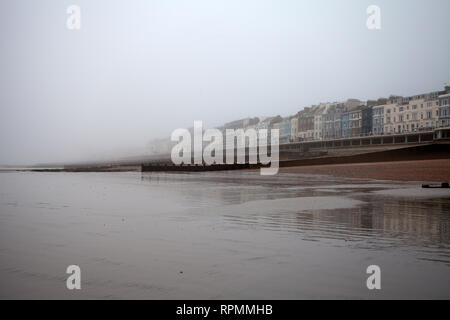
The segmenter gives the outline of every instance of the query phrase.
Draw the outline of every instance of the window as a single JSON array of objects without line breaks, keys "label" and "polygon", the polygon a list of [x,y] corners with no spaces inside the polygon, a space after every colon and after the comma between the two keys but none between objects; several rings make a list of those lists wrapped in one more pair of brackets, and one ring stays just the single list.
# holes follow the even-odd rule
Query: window
[{"label": "window", "polygon": [[412,109],[415,110],[417,109],[417,105],[413,105]]}]

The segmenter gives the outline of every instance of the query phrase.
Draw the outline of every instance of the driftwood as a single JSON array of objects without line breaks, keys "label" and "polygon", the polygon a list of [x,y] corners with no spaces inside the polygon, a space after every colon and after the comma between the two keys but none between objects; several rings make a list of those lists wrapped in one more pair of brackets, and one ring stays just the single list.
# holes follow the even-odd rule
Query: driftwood
[{"label": "driftwood", "polygon": [[437,184],[424,184],[423,183],[422,188],[450,188],[450,183],[446,182],[445,183]]}]

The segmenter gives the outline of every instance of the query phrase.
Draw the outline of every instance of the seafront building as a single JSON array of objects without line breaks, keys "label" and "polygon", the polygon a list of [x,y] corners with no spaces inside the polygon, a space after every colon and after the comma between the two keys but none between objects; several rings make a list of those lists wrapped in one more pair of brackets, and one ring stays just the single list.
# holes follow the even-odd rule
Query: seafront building
[{"label": "seafront building", "polygon": [[323,117],[325,113],[329,107],[330,103],[320,103],[317,107],[315,112],[314,115],[314,130],[313,137],[314,135],[314,140],[322,140],[323,138]]},{"label": "seafront building", "polygon": [[[250,118],[245,121],[243,130],[244,128],[245,132],[247,130],[256,130],[256,128],[258,124],[260,121],[260,119],[256,117],[257,118]],[[251,145],[256,145],[257,143],[257,137],[250,135],[246,140],[245,145],[246,143],[246,147],[250,146]]]},{"label": "seafront building", "polygon": [[438,97],[439,103],[439,122],[440,126],[450,126],[450,93],[446,93],[446,94],[441,95]]},{"label": "seafront building", "polygon": [[311,107],[307,107],[299,113],[298,128],[298,133],[299,141],[310,141],[314,140],[314,122],[315,114],[318,110],[319,106],[315,106]]},{"label": "seafront building", "polygon": [[342,137],[342,116],[345,110],[345,103],[333,103],[328,106],[326,113],[322,115],[323,123],[323,139],[336,139]]},{"label": "seafront building", "polygon": [[[374,117],[374,119],[378,119],[378,123],[376,125],[378,129],[378,134],[393,134],[394,132],[394,110],[398,105],[398,99],[400,99],[400,97],[391,97],[386,104],[379,107],[382,108],[384,113],[382,117],[380,116]],[[377,126],[381,126],[380,122],[384,122],[383,129],[381,129]],[[384,120],[380,120],[381,117]]]},{"label": "seafront building", "polygon": [[274,129],[275,124],[277,129],[279,129],[279,125],[277,124],[282,122],[282,118],[278,115],[279,116],[264,118],[258,123],[255,126],[256,131],[263,130],[267,130],[268,134],[267,135],[267,143],[269,143],[271,138],[271,129]]},{"label": "seafront building", "polygon": [[400,114],[399,120],[401,120],[401,132],[413,132],[421,130],[428,130],[433,129],[439,126],[439,92],[432,92],[434,93],[424,94],[412,97],[399,108]]},{"label": "seafront building", "polygon": [[428,130],[432,130],[440,126],[439,123],[439,92],[434,92],[430,93],[409,97],[401,97],[397,98],[395,103],[391,103],[389,107],[385,107],[385,116],[386,120],[385,129],[385,133],[390,134],[421,131]]},{"label": "seafront building", "polygon": [[275,124],[274,127],[275,128],[276,128],[275,125],[279,127],[280,143],[281,144],[285,144],[291,142],[291,119],[289,118],[285,118],[280,122]]},{"label": "seafront building", "polygon": [[372,135],[373,131],[373,106],[368,105],[370,106],[363,107],[361,113],[362,116],[361,133],[362,136],[368,136]]},{"label": "seafront building", "polygon": [[374,106],[372,109],[372,129],[373,135],[380,135],[384,134],[384,125],[385,121],[384,114],[384,109],[385,105],[377,105],[379,106]]},{"label": "seafront building", "polygon": [[350,113],[351,112],[347,111],[343,113],[341,117],[341,126],[342,128],[341,133],[342,131],[341,137],[343,138],[347,138],[351,136],[350,117]]},{"label": "seafront building", "polygon": [[298,119],[299,119],[298,115],[296,115],[291,118],[291,139],[290,137],[291,142],[298,142]]},{"label": "seafront building", "polygon": [[362,109],[366,106],[364,105],[360,105],[353,110],[349,112],[349,116],[351,132],[351,136],[360,136],[362,131]]}]

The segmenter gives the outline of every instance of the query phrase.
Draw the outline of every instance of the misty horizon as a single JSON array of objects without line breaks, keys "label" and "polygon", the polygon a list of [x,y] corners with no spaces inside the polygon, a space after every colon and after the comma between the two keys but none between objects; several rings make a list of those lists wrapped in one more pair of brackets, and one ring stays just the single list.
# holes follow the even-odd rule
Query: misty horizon
[{"label": "misty horizon", "polygon": [[[431,7],[427,1],[376,1],[382,12],[382,30],[369,30],[366,26],[366,9],[372,1],[318,1],[307,3],[292,1],[130,1],[123,3],[116,1],[18,1],[1,4],[0,19],[2,47],[1,60],[2,66],[0,104],[0,165],[29,165],[39,163],[60,163],[143,154],[149,140],[169,137],[174,128],[190,128],[195,120],[202,120],[206,127],[212,128],[237,119],[280,115],[284,117],[295,114],[303,108],[322,102],[344,101],[352,97],[364,101],[392,95],[408,96],[442,90],[450,78],[449,58],[450,54],[449,21],[450,1],[436,0]],[[81,30],[68,30],[66,8],[74,3],[81,8]]]}]

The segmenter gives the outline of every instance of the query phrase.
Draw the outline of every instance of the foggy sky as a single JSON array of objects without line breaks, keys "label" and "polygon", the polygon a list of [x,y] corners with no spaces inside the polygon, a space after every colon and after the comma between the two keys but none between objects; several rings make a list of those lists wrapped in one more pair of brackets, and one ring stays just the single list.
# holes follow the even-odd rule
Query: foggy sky
[{"label": "foggy sky", "polygon": [[[42,162],[73,161],[115,152],[140,151],[150,139],[167,136],[176,128],[193,126],[193,120],[203,120],[206,127],[213,127],[229,121],[250,116],[292,115],[303,107],[321,102],[344,100],[348,98],[373,99],[391,94],[404,95],[442,90],[445,83],[450,83],[450,0],[341,0],[302,1],[298,0],[129,0],[125,1],[97,0],[82,1],[4,0],[0,4],[0,164],[28,164]],[[81,30],[70,31],[66,27],[67,7],[73,4],[81,6]],[[366,9],[371,3],[381,7],[381,31],[368,30]]]}]

